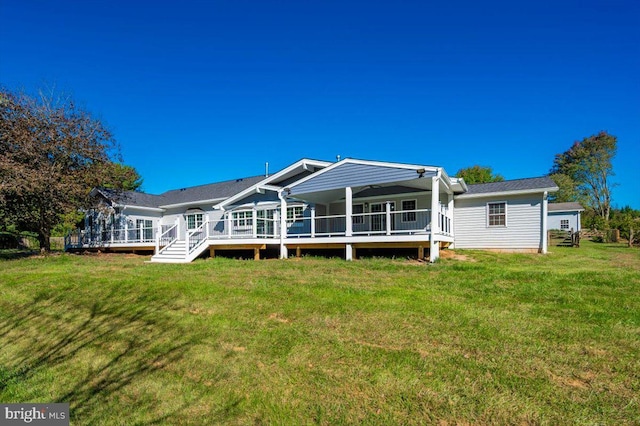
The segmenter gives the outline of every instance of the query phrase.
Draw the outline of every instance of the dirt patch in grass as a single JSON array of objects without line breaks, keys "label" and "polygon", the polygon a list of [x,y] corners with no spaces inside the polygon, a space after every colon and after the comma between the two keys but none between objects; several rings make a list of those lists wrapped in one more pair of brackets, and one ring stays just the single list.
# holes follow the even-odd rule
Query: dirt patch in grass
[{"label": "dirt patch in grass", "polygon": [[453,250],[441,250],[440,253],[440,257],[444,259],[450,259],[462,261],[476,262],[476,260],[464,254],[459,253]]}]

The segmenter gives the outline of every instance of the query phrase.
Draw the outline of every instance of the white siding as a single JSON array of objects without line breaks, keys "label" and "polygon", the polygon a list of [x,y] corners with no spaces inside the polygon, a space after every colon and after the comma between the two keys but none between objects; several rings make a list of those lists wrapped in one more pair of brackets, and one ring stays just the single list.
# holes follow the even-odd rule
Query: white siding
[{"label": "white siding", "polygon": [[559,230],[561,229],[561,220],[569,220],[569,229],[565,230],[573,229],[575,231],[580,231],[580,223],[579,216],[578,212],[549,212],[548,219],[548,229]]},{"label": "white siding", "polygon": [[[507,196],[499,198],[489,198],[459,199],[455,200],[454,216],[455,232],[455,248],[498,249],[540,249],[542,232],[541,228],[542,204],[542,193],[523,196]],[[507,216],[507,227],[489,227],[487,221],[487,202],[506,202]]]}]

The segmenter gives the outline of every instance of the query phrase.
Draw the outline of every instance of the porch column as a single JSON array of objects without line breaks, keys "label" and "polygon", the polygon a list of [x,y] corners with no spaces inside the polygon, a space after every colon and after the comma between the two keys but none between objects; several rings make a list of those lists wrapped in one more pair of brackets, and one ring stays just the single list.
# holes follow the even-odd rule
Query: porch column
[{"label": "porch column", "polygon": [[310,229],[311,237],[314,238],[315,236],[315,207],[311,207],[310,210],[310,221],[311,221],[310,225]]},{"label": "porch column", "polygon": [[125,243],[128,243],[128,220],[125,220]]},{"label": "porch column", "polygon": [[155,253],[153,254],[158,254],[160,249],[160,243],[161,231],[162,227],[161,225],[161,221],[159,220],[157,225],[155,239]]},{"label": "porch column", "polygon": [[434,262],[439,256],[439,242],[436,238],[436,234],[440,233],[439,224],[439,217],[440,213],[439,204],[439,174],[432,177],[431,182],[432,189],[431,196],[431,216],[430,249],[429,258],[430,262]]},{"label": "porch column", "polygon": [[284,259],[288,258],[288,251],[285,242],[286,237],[287,233],[287,222],[286,224],[287,216],[287,205],[286,200],[283,194],[279,192],[280,204],[280,258]]},{"label": "porch column", "polygon": [[257,238],[257,211],[255,207],[252,210],[252,236],[253,238]]},{"label": "porch column", "polygon": [[545,191],[543,194],[542,204],[541,231],[541,253],[546,254],[548,250],[547,224],[548,206],[548,193]]},{"label": "porch column", "polygon": [[210,218],[208,212],[206,215],[205,213],[205,225],[204,223],[205,229],[205,238],[209,240],[210,232],[209,230],[210,226],[209,222]]},{"label": "porch column", "polygon": [[449,227],[448,231],[453,237],[454,233],[454,203],[453,194],[448,194],[448,203],[447,203],[449,218]]},{"label": "porch column", "polygon": [[[346,219],[345,217],[346,222],[345,233],[346,236],[352,236],[352,195],[352,187],[345,187],[345,211]],[[347,250],[348,256],[350,256],[350,245]]]},{"label": "porch column", "polygon": [[[180,240],[180,221],[179,217],[176,217],[175,221],[176,229],[176,239]],[[126,231],[125,232],[126,234]]]},{"label": "porch column", "polygon": [[353,259],[353,254],[354,250],[352,244],[346,244],[345,249],[345,259],[348,261],[352,261]]},{"label": "porch column", "polygon": [[391,201],[386,201],[386,235],[391,235]]},{"label": "porch column", "polygon": [[226,212],[226,216],[227,234],[230,239],[232,236],[233,221],[232,214],[231,212]]}]

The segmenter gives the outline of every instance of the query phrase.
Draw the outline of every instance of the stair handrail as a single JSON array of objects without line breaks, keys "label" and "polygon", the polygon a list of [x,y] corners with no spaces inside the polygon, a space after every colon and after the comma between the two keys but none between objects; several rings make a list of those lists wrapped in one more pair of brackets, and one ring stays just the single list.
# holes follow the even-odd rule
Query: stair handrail
[{"label": "stair handrail", "polygon": [[[178,238],[177,232],[175,232],[173,237],[168,235],[177,229],[178,224],[176,223],[160,234],[158,236],[156,241],[156,245],[158,249],[156,252],[158,254],[165,250],[169,246],[175,242]],[[163,244],[164,240],[167,242]]]},{"label": "stair handrail", "polygon": [[186,253],[187,257],[208,239],[207,233],[209,221],[205,220],[200,226],[188,231],[186,235]]}]

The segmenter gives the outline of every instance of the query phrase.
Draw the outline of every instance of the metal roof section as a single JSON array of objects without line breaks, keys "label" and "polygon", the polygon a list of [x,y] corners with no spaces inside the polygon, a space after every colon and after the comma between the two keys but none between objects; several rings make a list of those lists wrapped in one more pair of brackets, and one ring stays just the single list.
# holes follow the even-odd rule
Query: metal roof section
[{"label": "metal roof section", "polygon": [[570,212],[583,211],[585,210],[581,204],[577,202],[566,202],[562,203],[548,203],[548,212]]},{"label": "metal roof section", "polygon": [[460,199],[486,197],[496,195],[522,194],[548,192],[554,192],[559,189],[552,179],[547,176],[539,177],[511,180],[496,182],[476,184],[469,184],[467,192],[455,197]]}]

